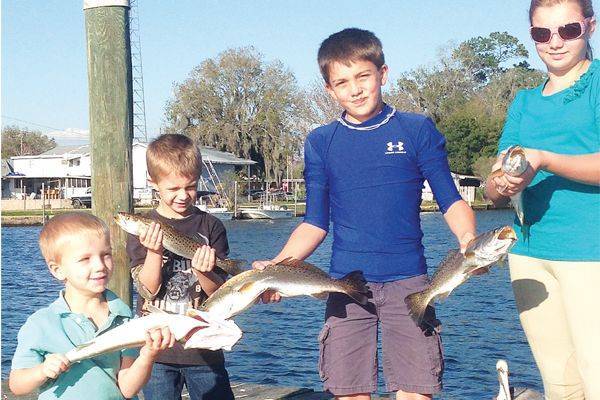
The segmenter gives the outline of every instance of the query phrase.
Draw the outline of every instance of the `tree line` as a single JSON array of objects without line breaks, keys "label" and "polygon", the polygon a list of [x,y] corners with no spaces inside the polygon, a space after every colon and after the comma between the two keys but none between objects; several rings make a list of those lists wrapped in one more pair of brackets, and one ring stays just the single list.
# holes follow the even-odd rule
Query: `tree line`
[{"label": "tree line", "polygon": [[[201,144],[257,161],[265,180],[281,181],[291,160],[300,161],[304,137],[315,127],[330,122],[339,116],[340,108],[326,93],[320,80],[316,81],[307,88],[300,88],[292,72],[279,61],[267,62],[253,46],[226,50],[214,58],[206,60],[193,69],[186,80],[174,85],[174,97],[166,103],[167,132],[182,132]],[[423,66],[402,74],[384,93],[384,100],[401,111],[418,112],[430,116],[447,139],[447,146],[451,168],[455,172],[485,176],[489,170],[505,118],[507,107],[519,89],[538,85],[544,78],[543,73],[531,68],[527,62],[528,52],[518,39],[505,32],[495,32],[486,37],[476,37],[454,46],[450,45],[441,53],[433,66]]]},{"label": "tree line", "polygon": [[47,136],[38,131],[31,130],[14,125],[10,125],[2,128],[1,139],[2,143],[1,158],[6,159],[15,156],[37,155],[56,147],[56,143],[54,139]]}]

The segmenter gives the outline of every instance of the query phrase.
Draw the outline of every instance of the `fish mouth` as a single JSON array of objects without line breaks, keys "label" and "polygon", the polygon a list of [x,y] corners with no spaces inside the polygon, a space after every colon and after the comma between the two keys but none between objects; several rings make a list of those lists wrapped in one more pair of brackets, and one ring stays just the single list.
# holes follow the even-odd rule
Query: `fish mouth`
[{"label": "fish mouth", "polygon": [[520,146],[513,146],[509,151],[510,156],[512,157],[516,155],[525,155],[525,153],[522,147]]},{"label": "fish mouth", "polygon": [[119,212],[113,217],[115,221],[122,229],[131,234],[138,235],[138,225],[135,221],[131,219],[129,215],[123,212]]},{"label": "fish mouth", "polygon": [[200,326],[192,329],[180,340],[184,343],[185,343],[189,340],[199,331],[203,329],[207,328],[207,326]]},{"label": "fish mouth", "polygon": [[509,226],[504,226],[506,227],[501,228],[498,234],[497,238],[500,240],[509,240],[516,241],[517,239],[516,233],[513,228]]}]

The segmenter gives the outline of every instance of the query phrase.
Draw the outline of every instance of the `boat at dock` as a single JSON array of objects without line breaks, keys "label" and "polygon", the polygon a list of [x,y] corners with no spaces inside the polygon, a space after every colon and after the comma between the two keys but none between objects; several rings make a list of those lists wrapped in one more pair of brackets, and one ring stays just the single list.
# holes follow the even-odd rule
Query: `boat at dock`
[{"label": "boat at dock", "polygon": [[210,207],[205,204],[197,204],[196,207],[200,209],[200,210],[208,213],[216,217],[221,220],[232,220],[233,218],[233,212],[228,210],[228,208],[224,207]]},{"label": "boat at dock", "polygon": [[241,219],[272,219],[291,218],[295,216],[294,211],[289,209],[285,205],[281,206],[274,203],[274,195],[267,192],[261,195],[259,206],[241,207],[239,210],[239,215]]},{"label": "boat at dock", "polygon": [[273,219],[290,218],[294,217],[294,211],[286,208],[288,207],[269,204],[264,204],[257,207],[250,207],[240,208],[239,213],[241,219]]},{"label": "boat at dock", "polygon": [[[229,210],[229,209],[221,204],[227,204],[228,202],[227,198],[220,195],[217,192],[208,190],[197,190],[197,200],[195,206],[202,211],[206,212],[216,217],[221,220],[229,220],[233,219],[234,212]],[[218,197],[217,199],[214,199],[213,196]]]}]

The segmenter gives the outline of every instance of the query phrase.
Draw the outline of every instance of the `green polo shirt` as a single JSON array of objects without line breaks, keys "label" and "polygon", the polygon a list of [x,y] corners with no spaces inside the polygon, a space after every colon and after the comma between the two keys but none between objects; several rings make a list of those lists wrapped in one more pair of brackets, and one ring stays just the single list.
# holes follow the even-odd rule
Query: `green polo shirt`
[{"label": "green polo shirt", "polygon": [[[106,290],[104,294],[109,306],[109,315],[105,324],[98,329],[85,315],[71,312],[64,298],[64,291],[60,292],[58,299],[47,307],[39,310],[29,317],[18,333],[18,344],[12,360],[12,370],[36,367],[43,362],[47,354],[56,353],[63,354],[77,346],[131,319],[132,315],[130,308],[111,291]],[[55,380],[49,380],[39,388],[39,399],[83,399],[87,400],[102,399],[124,399],[117,385],[117,376],[123,356],[137,357],[138,349],[127,349],[102,355],[73,364]]]},{"label": "green polo shirt", "polygon": [[[538,172],[530,184],[522,193],[525,221],[529,228],[529,235],[523,235],[519,222],[515,217],[515,226],[519,239],[511,253],[549,260],[566,261],[600,261],[600,186],[579,183],[543,170]],[[542,92],[545,84],[518,93],[509,110],[499,145],[499,152],[515,145],[569,155],[593,154],[600,151],[600,60],[594,60],[585,74],[572,86],[555,94],[545,96]]]}]

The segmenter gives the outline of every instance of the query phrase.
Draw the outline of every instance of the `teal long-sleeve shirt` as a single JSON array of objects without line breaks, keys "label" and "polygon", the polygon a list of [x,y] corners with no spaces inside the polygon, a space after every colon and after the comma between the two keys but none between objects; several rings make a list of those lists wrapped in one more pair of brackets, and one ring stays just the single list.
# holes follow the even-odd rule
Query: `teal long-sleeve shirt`
[{"label": "teal long-sleeve shirt", "polygon": [[[519,222],[515,218],[515,229],[520,237],[511,253],[549,260],[568,261],[600,261],[600,187],[576,182],[545,171],[539,171],[530,184],[523,192],[525,223],[528,227],[528,234],[523,233]],[[580,155],[600,152],[600,60],[594,60],[584,75],[571,87],[546,97],[542,93],[545,83],[535,88],[520,91],[510,106],[498,149],[500,153],[510,146],[515,145],[569,155]]]}]

